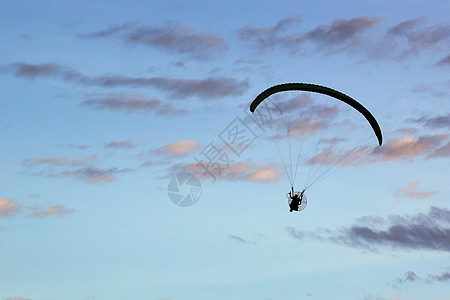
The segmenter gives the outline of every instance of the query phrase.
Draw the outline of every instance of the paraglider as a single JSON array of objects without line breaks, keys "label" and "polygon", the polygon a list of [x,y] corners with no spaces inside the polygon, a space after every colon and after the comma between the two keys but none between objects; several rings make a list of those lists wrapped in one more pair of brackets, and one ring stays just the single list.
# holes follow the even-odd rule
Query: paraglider
[{"label": "paraglider", "polygon": [[290,208],[290,212],[295,211],[299,211],[303,210],[306,206],[306,197],[304,197],[304,193],[305,191],[304,189],[301,193],[295,192],[293,187],[291,187],[291,191],[287,194],[287,197],[289,200],[288,204]]},{"label": "paraglider", "polygon": [[[306,207],[305,191],[315,183],[333,170],[349,164],[357,164],[358,159],[372,150],[375,140],[380,147],[383,141],[381,129],[373,114],[356,100],[345,94],[331,88],[315,84],[301,83],[285,83],[270,87],[259,94],[250,105],[250,111],[255,114],[259,111],[266,119],[259,123],[263,130],[270,129],[266,140],[276,144],[281,163],[290,183],[291,189],[286,196],[291,211],[300,211]],[[301,192],[294,192],[294,186],[297,175],[301,169],[307,178]],[[297,96],[287,100],[278,96],[290,92],[309,92],[307,97]],[[320,170],[314,176],[312,171],[305,171],[307,166],[318,166]],[[364,134],[359,133],[362,138],[357,140],[351,136],[365,130]],[[306,144],[310,147],[309,152],[303,150]],[[286,150],[282,150],[280,146],[283,142],[286,146]],[[299,147],[297,152],[293,147],[296,143]],[[320,96],[309,96],[310,93]],[[367,128],[371,130],[372,134],[368,133]]]}]

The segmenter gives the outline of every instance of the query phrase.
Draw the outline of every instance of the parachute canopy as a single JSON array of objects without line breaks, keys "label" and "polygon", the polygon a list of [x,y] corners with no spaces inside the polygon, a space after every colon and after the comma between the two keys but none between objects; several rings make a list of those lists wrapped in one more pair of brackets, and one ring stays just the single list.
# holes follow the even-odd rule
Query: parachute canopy
[{"label": "parachute canopy", "polygon": [[371,126],[378,140],[379,145],[382,146],[382,134],[381,129],[378,123],[372,114],[362,105],[358,102],[352,98],[336,90],[323,86],[313,84],[303,83],[285,83],[270,87],[258,95],[250,105],[250,110],[252,114],[259,105],[259,104],[270,96],[276,93],[287,91],[298,91],[313,92],[322,94],[330,96],[345,103],[349,105],[361,113],[367,120]]}]

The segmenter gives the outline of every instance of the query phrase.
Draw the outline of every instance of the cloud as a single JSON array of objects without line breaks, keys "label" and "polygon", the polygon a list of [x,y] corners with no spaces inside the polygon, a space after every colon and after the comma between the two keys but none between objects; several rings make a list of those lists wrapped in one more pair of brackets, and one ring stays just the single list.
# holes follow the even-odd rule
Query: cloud
[{"label": "cloud", "polygon": [[436,62],[435,66],[439,67],[450,66],[450,54],[444,57],[440,60]]},{"label": "cloud", "polygon": [[407,283],[411,283],[423,280],[420,277],[415,274],[415,272],[409,271],[404,274],[404,278],[398,279],[397,283],[402,284]]},{"label": "cloud", "polygon": [[208,59],[213,57],[228,50],[228,46],[225,40],[220,34],[211,31],[199,32],[188,26],[172,24],[168,24],[164,26],[137,26],[136,23],[126,23],[118,25],[111,25],[102,30],[90,33],[78,35],[82,38],[108,38],[114,36],[119,36],[126,44],[141,45],[175,53],[179,53],[197,59]]},{"label": "cloud", "polygon": [[186,155],[196,151],[200,149],[202,145],[198,142],[193,140],[182,140],[180,141],[165,145],[152,152],[159,155],[167,155],[173,157],[185,156]]},{"label": "cloud", "polygon": [[[426,154],[433,155],[445,139],[449,136],[445,134],[441,134],[439,135],[429,135],[417,137],[410,136],[406,136],[399,138],[394,138],[390,139],[381,147],[375,148],[370,157],[376,161],[381,160],[381,161],[398,160],[421,156]],[[430,159],[433,156],[429,156]]]},{"label": "cloud", "polygon": [[450,282],[450,272],[444,272],[438,275],[428,275],[427,277],[427,281],[428,283],[432,283],[437,281],[438,282]]},{"label": "cloud", "polygon": [[111,182],[117,180],[116,175],[131,171],[131,169],[106,168],[89,167],[84,167],[79,169],[56,172],[49,172],[46,177],[59,178],[73,178],[84,181],[90,184],[97,184]]},{"label": "cloud", "polygon": [[0,198],[0,217],[4,217],[2,218],[14,216],[16,214],[21,210],[21,206],[15,199],[9,198]]},{"label": "cloud", "polygon": [[410,183],[406,186],[399,188],[396,192],[397,197],[405,196],[406,197],[418,199],[422,199],[427,198],[438,193],[437,191],[418,191],[417,189],[421,183],[420,181],[415,181]]},{"label": "cloud", "polygon": [[195,79],[175,79],[163,77],[156,77],[150,79],[152,85],[163,90],[172,91],[171,95],[178,98],[195,97],[199,97],[205,99],[205,100],[223,98],[232,95],[236,96],[244,93],[249,88],[249,81],[240,81],[233,78],[213,77],[199,80]]},{"label": "cloud", "polygon": [[200,59],[209,58],[228,49],[227,43],[219,34],[212,32],[204,32],[198,33],[193,29],[191,27],[179,25],[169,25],[162,27],[142,27],[136,28],[127,34],[125,39],[127,43],[149,46],[182,54],[187,54],[194,58]]},{"label": "cloud", "polygon": [[418,133],[418,129],[417,128],[409,127],[407,128],[401,128],[394,131],[393,133],[405,135],[413,135]]},{"label": "cloud", "polygon": [[175,108],[171,103],[162,103],[161,101],[154,99],[150,99],[142,95],[120,94],[109,94],[111,95],[95,96],[82,102],[81,105],[96,110],[100,110],[121,111],[129,113],[144,112],[152,112],[156,115],[163,115],[167,116],[174,115],[183,115],[188,113],[188,110],[181,108]]},{"label": "cloud", "polygon": [[413,93],[422,94],[429,94],[435,97],[446,97],[449,95],[447,91],[450,86],[450,80],[439,85],[434,84],[420,83],[417,84],[409,90]]},{"label": "cloud", "polygon": [[[4,73],[12,74],[15,76],[29,79],[46,78],[56,78],[74,84],[86,86],[91,86],[107,88],[125,87],[138,88],[147,88],[152,87],[169,93],[170,96],[182,99],[192,97],[198,97],[204,100],[218,99],[230,96],[237,96],[242,94],[248,89],[249,85],[248,80],[238,80],[234,78],[220,77],[210,77],[203,79],[182,79],[166,77],[133,77],[110,74],[93,77],[87,76],[75,71],[57,64],[48,63],[40,64],[15,63],[0,67]],[[131,99],[126,101],[121,101],[115,98],[94,101],[93,102],[88,100],[87,104],[98,105],[99,108],[110,107],[116,107],[130,109],[137,107],[152,107],[159,104],[153,100],[140,101]]]},{"label": "cloud", "polygon": [[279,170],[280,166],[275,163],[262,163],[240,162],[229,161],[226,157],[223,157],[214,162],[201,161],[196,158],[197,162],[186,164],[174,164],[169,168],[170,174],[185,172],[192,173],[201,179],[219,180],[236,181],[243,181],[265,183],[271,183],[278,182],[281,178]]},{"label": "cloud", "polygon": [[300,137],[304,135],[304,134],[308,134],[312,135],[315,134],[321,130],[327,125],[319,121],[312,119],[307,119],[299,122],[297,122],[289,126],[290,129],[288,135],[291,137]]},{"label": "cloud", "polygon": [[14,75],[18,77],[22,77],[31,79],[35,79],[37,77],[44,77],[63,76],[66,70],[59,65],[51,63],[34,64],[18,63],[13,64],[2,67],[3,71],[11,71]]},{"label": "cloud", "polygon": [[[373,151],[373,147],[360,147],[342,151],[334,148],[335,147],[327,147],[319,153],[310,158],[307,162],[308,164],[326,166],[336,167],[343,166],[348,166],[352,165],[355,166],[371,162],[367,159],[365,159],[370,152]],[[333,139],[327,142],[333,143],[337,143],[341,141],[339,139],[335,141]]]},{"label": "cloud", "polygon": [[421,18],[411,19],[402,22],[392,27],[387,33],[388,36],[394,37],[400,39],[398,42],[405,42],[397,48],[403,48],[399,56],[404,57],[417,54],[425,50],[432,49],[438,47],[442,44],[445,48],[445,42],[450,39],[450,26],[445,25],[423,26],[425,20]]},{"label": "cloud", "polygon": [[422,250],[450,252],[450,211],[445,208],[431,207],[428,213],[421,213],[411,216],[409,215],[405,216],[395,215],[391,216],[386,219],[368,216],[361,218],[354,224],[348,227],[344,227],[337,231],[330,230],[310,232],[304,232],[291,227],[286,228],[287,233],[293,238],[302,240],[307,238],[318,240],[322,242],[329,242],[372,251],[377,251],[381,247],[389,247],[393,249],[410,250]]},{"label": "cloud", "polygon": [[250,181],[263,182],[271,182],[278,181],[279,179],[279,175],[275,169],[270,168],[266,168],[261,170],[249,173],[246,177],[246,179]]},{"label": "cloud", "polygon": [[260,51],[276,48],[281,48],[296,52],[301,44],[303,39],[302,35],[297,32],[290,34],[285,31],[292,31],[292,29],[297,29],[297,25],[301,23],[301,18],[298,16],[293,16],[282,19],[272,27],[259,27],[249,26],[242,28],[239,32],[239,36],[240,40],[251,44],[252,46]]},{"label": "cloud", "polygon": [[130,148],[134,147],[134,146],[131,141],[127,140],[123,140],[125,141],[116,141],[105,144],[105,148]]},{"label": "cloud", "polygon": [[[247,181],[254,182],[271,183],[276,182],[280,180],[280,176],[278,171],[279,167],[276,163],[262,163],[240,162],[235,162],[227,164],[229,166],[223,165],[223,169],[218,174],[215,169],[208,170],[210,172],[214,172],[222,179],[233,181]],[[202,167],[198,170],[207,171],[206,169],[208,166],[203,164],[203,166],[197,164],[196,166],[197,168]],[[208,175],[208,173],[203,173],[204,175]]]},{"label": "cloud", "polygon": [[71,144],[67,145],[63,145],[61,146],[65,146],[69,148],[75,148],[81,150],[83,150],[89,148],[89,146],[87,145],[82,145]]},{"label": "cloud", "polygon": [[235,235],[229,234],[228,236],[230,240],[243,244],[252,244],[252,243],[240,237]]},{"label": "cloud", "polygon": [[348,20],[339,18],[328,25],[321,25],[306,33],[306,38],[310,41],[316,42],[320,46],[324,46],[334,48],[338,48],[347,47],[354,44],[357,39],[369,29],[380,23],[382,19],[377,17],[371,18],[367,16],[360,16]]},{"label": "cloud", "polygon": [[416,274],[416,273],[412,271],[408,271],[404,274],[403,278],[398,278],[396,279],[394,284],[392,285],[395,287],[399,287],[402,285],[408,284],[423,283],[432,284],[438,282],[450,282],[450,272],[444,272],[440,274],[437,275],[433,274],[429,274],[425,277],[421,277]]},{"label": "cloud", "polygon": [[254,47],[260,50],[266,50],[276,48],[280,48],[285,49],[291,52],[299,52],[306,42],[310,42],[320,50],[326,48],[326,52],[331,52],[330,49],[333,50],[344,48],[355,43],[359,36],[365,33],[368,29],[381,22],[381,18],[376,17],[372,18],[365,16],[356,17],[351,19],[337,19],[326,25],[321,25],[307,32],[300,31],[299,25],[302,19],[298,16],[293,16],[280,20],[277,24],[272,27],[246,27],[240,30],[239,35],[241,40],[251,44]]},{"label": "cloud", "polygon": [[71,214],[75,211],[67,208],[63,205],[54,205],[45,209],[39,206],[34,206],[36,207],[31,208],[31,211],[29,215],[32,218],[43,218],[53,216],[62,216],[66,215]]},{"label": "cloud", "polygon": [[428,158],[445,158],[450,157],[450,141],[444,145],[436,149],[435,151],[428,155]]},{"label": "cloud", "polygon": [[94,167],[93,164],[97,158],[95,154],[78,159],[71,159],[67,157],[33,158],[24,160],[24,166],[34,169],[41,167],[41,171],[33,173],[28,173],[31,175],[43,176],[53,178],[73,178],[84,181],[88,183],[101,183],[114,181],[116,179],[116,175],[131,171],[131,169],[103,168]]},{"label": "cloud", "polygon": [[151,99],[147,99],[143,96],[117,95],[111,95],[98,98],[93,98],[83,101],[82,105],[98,110],[102,110],[123,111],[127,112],[146,111],[154,111],[160,106],[161,102],[158,100]]},{"label": "cloud", "polygon": [[59,157],[37,158],[33,158],[24,160],[23,163],[27,166],[47,165],[52,166],[79,166],[86,165],[91,163],[97,159],[97,155],[88,155],[90,156],[83,157],[79,159],[69,159],[69,158],[65,156]]},{"label": "cloud", "polygon": [[[276,49],[281,49],[293,53],[305,53],[312,54],[323,53],[327,55],[342,53],[356,53],[372,60],[377,59],[403,60],[419,55],[425,51],[440,53],[447,50],[447,43],[450,37],[450,27],[446,25],[428,25],[424,18],[406,20],[395,24],[386,30],[379,26],[385,20],[380,17],[359,16],[347,19],[340,18],[333,20],[327,24],[322,24],[309,30],[305,30],[299,26],[301,19],[297,15],[281,20],[272,27],[259,27],[249,26],[242,28],[239,32],[239,39],[259,51],[266,51]],[[448,57],[445,57],[435,65],[439,66],[448,65]]]},{"label": "cloud", "polygon": [[105,38],[110,37],[117,34],[125,31],[132,28],[134,24],[130,23],[123,23],[125,24],[117,25],[111,25],[106,28],[105,29],[90,33],[84,34],[80,34],[79,37],[81,38],[92,39]]},{"label": "cloud", "polygon": [[419,118],[409,120],[413,122],[424,126],[433,129],[445,129],[450,130],[450,113],[446,113],[448,114],[444,114],[433,116],[423,116]]},{"label": "cloud", "polygon": [[32,300],[31,298],[19,297],[7,297],[6,300]]}]

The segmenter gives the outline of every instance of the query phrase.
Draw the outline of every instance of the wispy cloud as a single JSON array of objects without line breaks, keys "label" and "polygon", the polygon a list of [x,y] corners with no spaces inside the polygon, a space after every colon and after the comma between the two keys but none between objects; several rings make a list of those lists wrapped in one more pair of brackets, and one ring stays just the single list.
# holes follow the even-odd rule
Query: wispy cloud
[{"label": "wispy cloud", "polygon": [[39,170],[27,173],[27,172],[22,173],[24,174],[54,178],[72,178],[84,181],[84,182],[92,184],[110,182],[116,180],[116,175],[132,171],[128,168],[121,169],[113,167],[114,168],[103,168],[95,167],[94,163],[97,159],[96,154],[78,159],[72,159],[64,156],[62,157],[34,158],[24,160],[24,166],[31,170]]},{"label": "wispy cloud", "polygon": [[199,178],[219,180],[238,181],[244,181],[266,183],[271,183],[278,182],[281,178],[279,170],[281,169],[279,165],[275,163],[261,163],[241,162],[219,161],[221,162],[211,165],[206,162],[199,162],[191,163],[187,165],[177,164],[172,167],[172,171],[180,171],[182,170],[196,174]]},{"label": "wispy cloud", "polygon": [[82,102],[82,105],[98,110],[102,110],[123,111],[127,112],[146,111],[155,111],[161,104],[160,100],[150,99],[145,98],[147,97],[135,95],[137,96],[122,94],[116,94],[100,97],[93,97],[89,99]]},{"label": "wispy cloud", "polygon": [[356,44],[360,36],[364,34],[368,30],[381,22],[382,18],[376,17],[361,16],[350,19],[338,19],[332,22],[328,25],[321,25],[306,33],[305,37],[310,41],[315,42],[318,47],[324,46],[330,52],[344,49],[351,46],[357,46]]},{"label": "wispy cloud", "polygon": [[418,190],[418,188],[421,184],[421,182],[419,181],[414,181],[403,187],[399,188],[396,192],[396,196],[399,197],[404,196],[409,198],[422,199],[435,195],[439,192],[435,191],[424,191]]},{"label": "wispy cloud", "polygon": [[[280,20],[275,26],[267,27],[259,27],[249,26],[242,28],[239,32],[239,37],[241,41],[260,51],[265,51],[273,49],[281,49],[293,53],[323,53],[329,55],[337,53],[357,53],[367,58],[376,59],[388,59],[401,60],[416,56],[426,51],[431,51],[439,53],[448,50],[447,43],[450,38],[450,27],[446,25],[428,25],[426,19],[422,18],[406,20],[393,25],[386,29],[380,24],[387,22],[384,18],[379,17],[359,16],[348,19],[338,18],[327,24],[321,24],[309,30],[300,27],[301,19],[298,15]],[[435,64],[441,66],[448,64],[448,57],[444,57]]]},{"label": "wispy cloud", "polygon": [[186,54],[199,59],[209,58],[228,49],[227,43],[223,37],[217,33],[211,31],[209,32],[197,32],[191,27],[179,25],[167,25],[169,26],[153,27],[141,27],[134,29],[126,35],[126,42],[134,44],[137,44],[154,47],[179,53]]},{"label": "wispy cloud", "polygon": [[444,81],[446,82],[431,84],[422,82],[415,84],[412,88],[408,89],[413,93],[418,94],[431,95],[434,97],[446,97],[449,95],[450,81]]},{"label": "wispy cloud", "polygon": [[134,147],[133,143],[129,140],[125,140],[121,141],[115,141],[108,143],[103,146],[106,148],[114,148],[112,149],[121,148],[132,148]]},{"label": "wispy cloud", "polygon": [[200,149],[202,145],[198,142],[193,140],[182,140],[177,142],[176,142],[165,145],[153,151],[154,154],[161,155],[167,155],[171,157],[178,157],[187,155],[192,153]]},{"label": "wispy cloud", "polygon": [[437,61],[435,65],[435,66],[442,67],[446,66],[446,67],[450,66],[450,54]]},{"label": "wispy cloud", "polygon": [[265,50],[273,48],[280,48],[285,49],[291,52],[299,52],[307,41],[318,47],[326,45],[327,51],[344,48],[355,43],[359,36],[372,27],[381,22],[381,18],[376,17],[372,18],[365,16],[356,17],[351,19],[337,19],[326,25],[320,25],[313,29],[307,32],[300,30],[301,17],[297,16],[293,16],[281,20],[272,27],[246,27],[240,30],[239,35],[241,40],[251,44],[255,47],[261,50]]},{"label": "wispy cloud", "polygon": [[361,147],[348,150],[342,150],[336,149],[332,147],[327,147],[320,152],[309,159],[307,163],[314,165],[329,166],[337,166],[335,167],[344,166],[354,166],[359,165],[370,162],[369,158],[366,160],[368,154],[373,151],[373,147]]},{"label": "wispy cloud", "polygon": [[439,134],[437,135],[429,135],[416,137],[410,136],[406,136],[399,138],[394,138],[390,139],[381,147],[375,148],[372,154],[372,159],[385,161],[407,159],[427,155],[428,158],[436,157],[436,152],[442,144],[449,136],[445,134]]},{"label": "wispy cloud", "polygon": [[134,24],[132,23],[123,23],[125,24],[116,25],[118,24],[111,25],[104,29],[90,33],[82,34],[77,35],[81,38],[91,39],[106,38],[113,36],[126,31],[132,28],[133,28]]},{"label": "wispy cloud", "polygon": [[21,210],[21,206],[15,199],[9,198],[0,198],[0,217],[11,217],[15,215]]},{"label": "wispy cloud", "polygon": [[195,59],[209,59],[225,52],[228,48],[227,42],[219,33],[211,31],[199,32],[193,28],[185,25],[170,24],[159,26],[139,26],[135,23],[126,23],[118,25],[111,25],[104,29],[90,33],[84,34],[80,34],[79,37],[84,38],[96,39],[101,38],[109,38],[117,35],[125,44],[141,45],[171,52],[183,54]]},{"label": "wispy cloud", "polygon": [[[207,101],[209,100],[223,98],[229,96],[235,96],[243,94],[248,88],[249,84],[248,80],[238,80],[234,78],[224,77],[210,77],[202,79],[184,79],[165,77],[134,77],[111,74],[100,76],[91,77],[61,65],[52,63],[37,64],[21,63],[13,63],[15,64],[3,65],[0,69],[5,73],[12,74],[15,76],[29,79],[46,78],[53,78],[80,85],[108,88],[124,87],[137,88],[146,88],[150,87],[167,92],[174,98],[182,98],[197,97]],[[100,106],[124,107],[128,109],[137,106],[151,107],[159,103],[149,100],[139,102],[129,100],[125,102],[115,99],[107,100],[100,101]]]},{"label": "wispy cloud", "polygon": [[129,169],[109,168],[87,167],[81,168],[70,170],[55,172],[50,172],[46,174],[47,177],[56,178],[72,178],[84,181],[90,184],[97,184],[111,182],[117,179],[116,175],[132,171]]},{"label": "wispy cloud", "polygon": [[234,235],[230,234],[229,233],[228,238],[231,240],[235,242],[247,245],[252,244],[256,244],[255,242],[251,242],[241,237]]},{"label": "wispy cloud", "polygon": [[199,97],[205,100],[223,98],[232,95],[242,95],[248,88],[250,83],[246,80],[240,81],[233,78],[217,77],[212,77],[204,79],[176,79],[164,77],[157,77],[149,79],[152,85],[162,90],[171,91],[171,95],[178,98],[195,97]]},{"label": "wispy cloud", "polygon": [[429,128],[436,129],[445,129],[450,130],[450,113],[446,113],[448,114],[443,114],[432,116],[422,116],[418,118],[414,119],[411,119],[412,122],[422,125]]},{"label": "wispy cloud", "polygon": [[[302,35],[295,31],[297,27],[301,22],[301,18],[297,15],[282,19],[273,26],[271,27],[262,27],[248,26],[239,30],[239,36],[240,40],[250,44],[260,51],[276,48],[286,48],[292,51],[297,51],[303,39]],[[292,28],[294,28],[294,33],[292,33]]]},{"label": "wispy cloud", "polygon": [[397,288],[403,286],[407,284],[411,284],[422,283],[431,284],[441,282],[443,283],[450,282],[450,272],[441,272],[443,273],[437,275],[435,274],[428,274],[428,275],[424,277],[418,276],[415,272],[411,271],[407,271],[402,278],[397,278],[394,283],[393,286]]},{"label": "wispy cloud", "polygon": [[402,57],[413,55],[431,48],[438,47],[442,44],[445,47],[444,43],[450,39],[450,26],[442,25],[426,26],[426,21],[422,18],[418,18],[416,19],[410,19],[402,22],[392,27],[388,32],[389,36],[400,38],[400,42],[405,42],[402,46],[402,50],[399,55]]},{"label": "wispy cloud", "polygon": [[428,158],[449,158],[450,156],[450,141],[438,148],[436,150],[429,154]]},{"label": "wispy cloud", "polygon": [[54,205],[47,208],[43,208],[39,206],[35,206],[31,208],[31,213],[30,211],[29,217],[34,218],[43,218],[53,216],[62,216],[70,214],[71,214],[75,211],[72,209],[67,208],[63,205]]},{"label": "wispy cloud", "polygon": [[406,271],[403,278],[398,278],[393,286],[397,288],[400,284],[401,285],[408,283],[412,283],[420,281],[423,279],[416,275],[416,273],[412,271],[408,271],[407,273]]},{"label": "wispy cloud", "polygon": [[413,250],[426,250],[450,252],[450,211],[445,208],[431,207],[428,213],[421,213],[414,215],[405,215],[407,216],[395,215],[391,216],[386,219],[368,216],[358,219],[356,223],[348,227],[344,227],[338,231],[329,229],[324,231],[306,232],[287,226],[287,233],[293,238],[302,240],[308,238],[318,240],[324,242],[329,242],[372,251],[377,251],[382,247],[389,247],[394,249]]},{"label": "wispy cloud", "polygon": [[146,112],[151,112],[157,115],[163,115],[167,116],[178,115],[183,115],[188,113],[187,109],[175,107],[172,103],[164,103],[159,100],[149,98],[143,95],[129,94],[121,93],[123,94],[113,94],[92,96],[88,99],[82,102],[81,105],[96,110],[101,110],[120,111],[128,113]]},{"label": "wispy cloud", "polygon": [[27,166],[48,165],[51,166],[79,166],[88,164],[93,162],[97,159],[97,155],[88,155],[90,156],[83,157],[79,159],[71,159],[65,156],[57,157],[37,158],[33,158],[24,160],[24,164]]},{"label": "wispy cloud", "polygon": [[444,272],[438,275],[428,275],[427,278],[427,282],[431,282],[429,283],[436,282],[450,282],[450,272]]}]

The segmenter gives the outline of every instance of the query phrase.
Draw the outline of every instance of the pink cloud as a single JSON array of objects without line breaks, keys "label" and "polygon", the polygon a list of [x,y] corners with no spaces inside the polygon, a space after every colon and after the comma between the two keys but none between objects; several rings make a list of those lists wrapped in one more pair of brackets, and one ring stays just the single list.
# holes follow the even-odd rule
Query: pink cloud
[{"label": "pink cloud", "polygon": [[272,182],[277,181],[279,180],[279,176],[276,170],[274,169],[266,168],[268,169],[264,169],[250,173],[246,177],[247,180],[259,182]]},{"label": "pink cloud", "polygon": [[274,163],[258,163],[244,162],[217,164],[208,165],[204,163],[197,162],[186,165],[178,164],[172,167],[173,171],[178,172],[184,171],[194,173],[199,179],[214,180],[245,181],[260,182],[269,183],[276,182],[280,179],[279,170],[280,168],[278,164]]},{"label": "pink cloud", "polygon": [[400,188],[396,191],[396,195],[399,197],[400,196],[404,196],[409,198],[422,199],[427,198],[438,193],[437,191],[419,191],[418,188],[421,183],[420,181],[414,181],[405,186]]},{"label": "pink cloud", "polygon": [[96,176],[92,177],[87,180],[87,183],[92,184],[106,183],[114,181],[118,178],[117,177],[109,175],[99,175],[101,176]]},{"label": "pink cloud", "polygon": [[405,158],[415,157],[429,153],[435,149],[437,149],[439,146],[449,135],[441,135],[425,136],[415,137],[411,136],[407,136],[399,138],[393,138],[387,141],[386,144],[381,147],[375,149],[374,153],[374,157],[385,161],[390,160],[407,159]]},{"label": "pink cloud", "polygon": [[164,154],[175,157],[182,156],[191,153],[200,149],[201,148],[201,144],[195,141],[191,140],[181,140],[181,141],[168,144],[160,148],[155,151],[156,154]]},{"label": "pink cloud", "polygon": [[96,160],[98,156],[94,155],[90,155],[90,156],[83,157],[79,159],[69,159],[68,157],[64,156],[60,157],[38,158],[33,158],[25,160],[24,163],[28,166],[42,165],[63,166],[79,166],[88,164]]},{"label": "pink cloud", "polygon": [[289,133],[289,136],[294,137],[300,137],[305,134],[314,134],[321,130],[324,126],[324,124],[318,121],[311,119],[307,119],[309,120],[304,120],[301,122],[292,127],[292,128]]},{"label": "pink cloud", "polygon": [[372,147],[364,147],[347,150],[343,152],[337,150],[332,148],[333,147],[328,147],[318,154],[313,157],[307,162],[314,165],[331,166],[336,165],[341,166],[354,165],[358,165],[364,163],[364,159],[369,152],[371,151]]},{"label": "pink cloud", "polygon": [[14,199],[8,198],[0,198],[0,217],[9,217],[15,215],[21,209],[21,205]]},{"label": "pink cloud", "polygon": [[65,206],[61,205],[53,205],[55,206],[51,206],[46,209],[44,209],[40,207],[33,207],[31,212],[29,216],[33,218],[42,218],[52,216],[60,216],[70,214],[74,212],[74,210],[66,208]]}]

